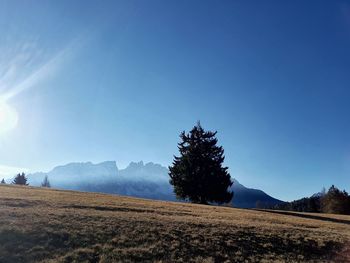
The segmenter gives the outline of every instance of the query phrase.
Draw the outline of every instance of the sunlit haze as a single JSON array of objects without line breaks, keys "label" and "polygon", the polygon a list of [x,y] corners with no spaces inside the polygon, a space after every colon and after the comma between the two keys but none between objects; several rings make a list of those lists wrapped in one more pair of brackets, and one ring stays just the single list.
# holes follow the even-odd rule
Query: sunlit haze
[{"label": "sunlit haze", "polygon": [[17,114],[15,110],[5,103],[1,103],[0,101],[0,136],[6,132],[8,132],[15,128],[18,120],[18,118]]},{"label": "sunlit haze", "polygon": [[225,162],[232,176],[248,187],[262,189],[276,198],[290,200],[313,194],[332,184],[350,191],[350,73],[350,3],[345,1],[319,1],[316,9],[314,1],[252,1],[201,1],[22,1],[0,1],[0,179],[25,171],[48,171],[58,165],[83,161],[100,162],[114,159],[120,168],[126,167],[131,161],[155,162],[168,168],[177,152],[180,131],[191,129],[199,119],[204,128],[218,131],[219,144],[225,148]]}]

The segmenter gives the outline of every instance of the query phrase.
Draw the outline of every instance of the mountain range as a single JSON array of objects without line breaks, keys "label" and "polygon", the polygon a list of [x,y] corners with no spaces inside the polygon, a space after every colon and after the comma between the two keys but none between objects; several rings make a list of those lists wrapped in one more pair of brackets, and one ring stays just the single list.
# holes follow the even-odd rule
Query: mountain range
[{"label": "mountain range", "polygon": [[[28,174],[28,181],[30,185],[39,187],[45,176],[47,175],[52,187],[62,189],[107,193],[125,195],[144,198],[173,201],[177,201],[172,187],[169,183],[168,169],[156,163],[131,162],[125,169],[118,169],[115,161],[107,161],[102,163],[94,164],[90,162],[78,163],[70,163],[62,166],[58,166],[46,173],[40,172]],[[261,190],[248,188],[244,186],[234,179],[233,185],[231,189],[234,193],[233,206],[241,208],[255,208],[257,203],[271,206],[283,202],[270,196]]]}]

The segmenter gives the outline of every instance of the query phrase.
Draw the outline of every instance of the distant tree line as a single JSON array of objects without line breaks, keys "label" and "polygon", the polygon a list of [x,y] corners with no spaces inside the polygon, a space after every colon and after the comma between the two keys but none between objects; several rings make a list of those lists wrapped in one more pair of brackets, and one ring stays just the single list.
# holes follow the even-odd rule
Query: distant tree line
[{"label": "distant tree line", "polygon": [[17,174],[14,179],[13,178],[12,184],[21,185],[30,185],[27,182],[28,179],[27,178],[25,174],[23,173],[19,173],[21,174]]},{"label": "distant tree line", "polygon": [[330,213],[339,214],[350,214],[350,197],[348,193],[344,190],[342,191],[333,185],[327,191],[323,190],[322,192],[315,195],[290,202],[285,202],[272,206],[266,206],[262,208],[302,212]]},{"label": "distant tree line", "polygon": [[[12,184],[18,185],[29,186],[28,179],[25,174],[26,173],[18,173],[14,178],[12,182]],[[45,187],[50,188],[51,186],[50,182],[49,181],[48,176],[46,175],[43,180],[41,184],[41,187]],[[4,178],[3,178],[0,183],[2,184],[6,184],[6,182]]]}]

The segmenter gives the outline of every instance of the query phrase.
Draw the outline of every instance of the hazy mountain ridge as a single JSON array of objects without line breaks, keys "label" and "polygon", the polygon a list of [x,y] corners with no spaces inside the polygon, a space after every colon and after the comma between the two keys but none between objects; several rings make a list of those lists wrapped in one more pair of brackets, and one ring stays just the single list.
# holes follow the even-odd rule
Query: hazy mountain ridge
[{"label": "hazy mountain ridge", "polygon": [[[169,183],[168,169],[156,163],[131,162],[125,169],[118,169],[117,165],[115,161],[107,161],[102,163],[94,164],[90,162],[76,163],[72,163],[55,167],[54,169],[47,173],[40,172],[28,175],[29,184],[35,186],[40,186],[43,179],[47,175],[52,186],[56,188],[85,191],[109,193],[163,200],[176,200],[172,187]],[[258,201],[265,204],[272,205],[283,202],[268,195],[260,190],[247,188],[234,179],[234,183],[231,189],[234,193],[233,203],[235,207],[250,208],[255,207]]]},{"label": "hazy mountain ridge", "polygon": [[239,183],[237,180],[233,179],[233,184],[232,189],[234,193],[233,203],[235,207],[248,208],[252,208],[256,207],[259,203],[262,205],[267,206],[271,206],[282,203],[284,202],[270,196],[263,191],[258,189],[250,188],[248,188]]}]

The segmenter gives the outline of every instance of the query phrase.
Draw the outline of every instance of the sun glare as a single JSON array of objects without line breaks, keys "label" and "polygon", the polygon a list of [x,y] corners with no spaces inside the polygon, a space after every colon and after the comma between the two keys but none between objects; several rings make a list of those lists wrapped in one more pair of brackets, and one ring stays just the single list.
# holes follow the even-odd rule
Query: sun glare
[{"label": "sun glare", "polygon": [[5,103],[0,102],[0,135],[11,130],[16,127],[18,120],[18,116],[16,110],[11,107]]}]

